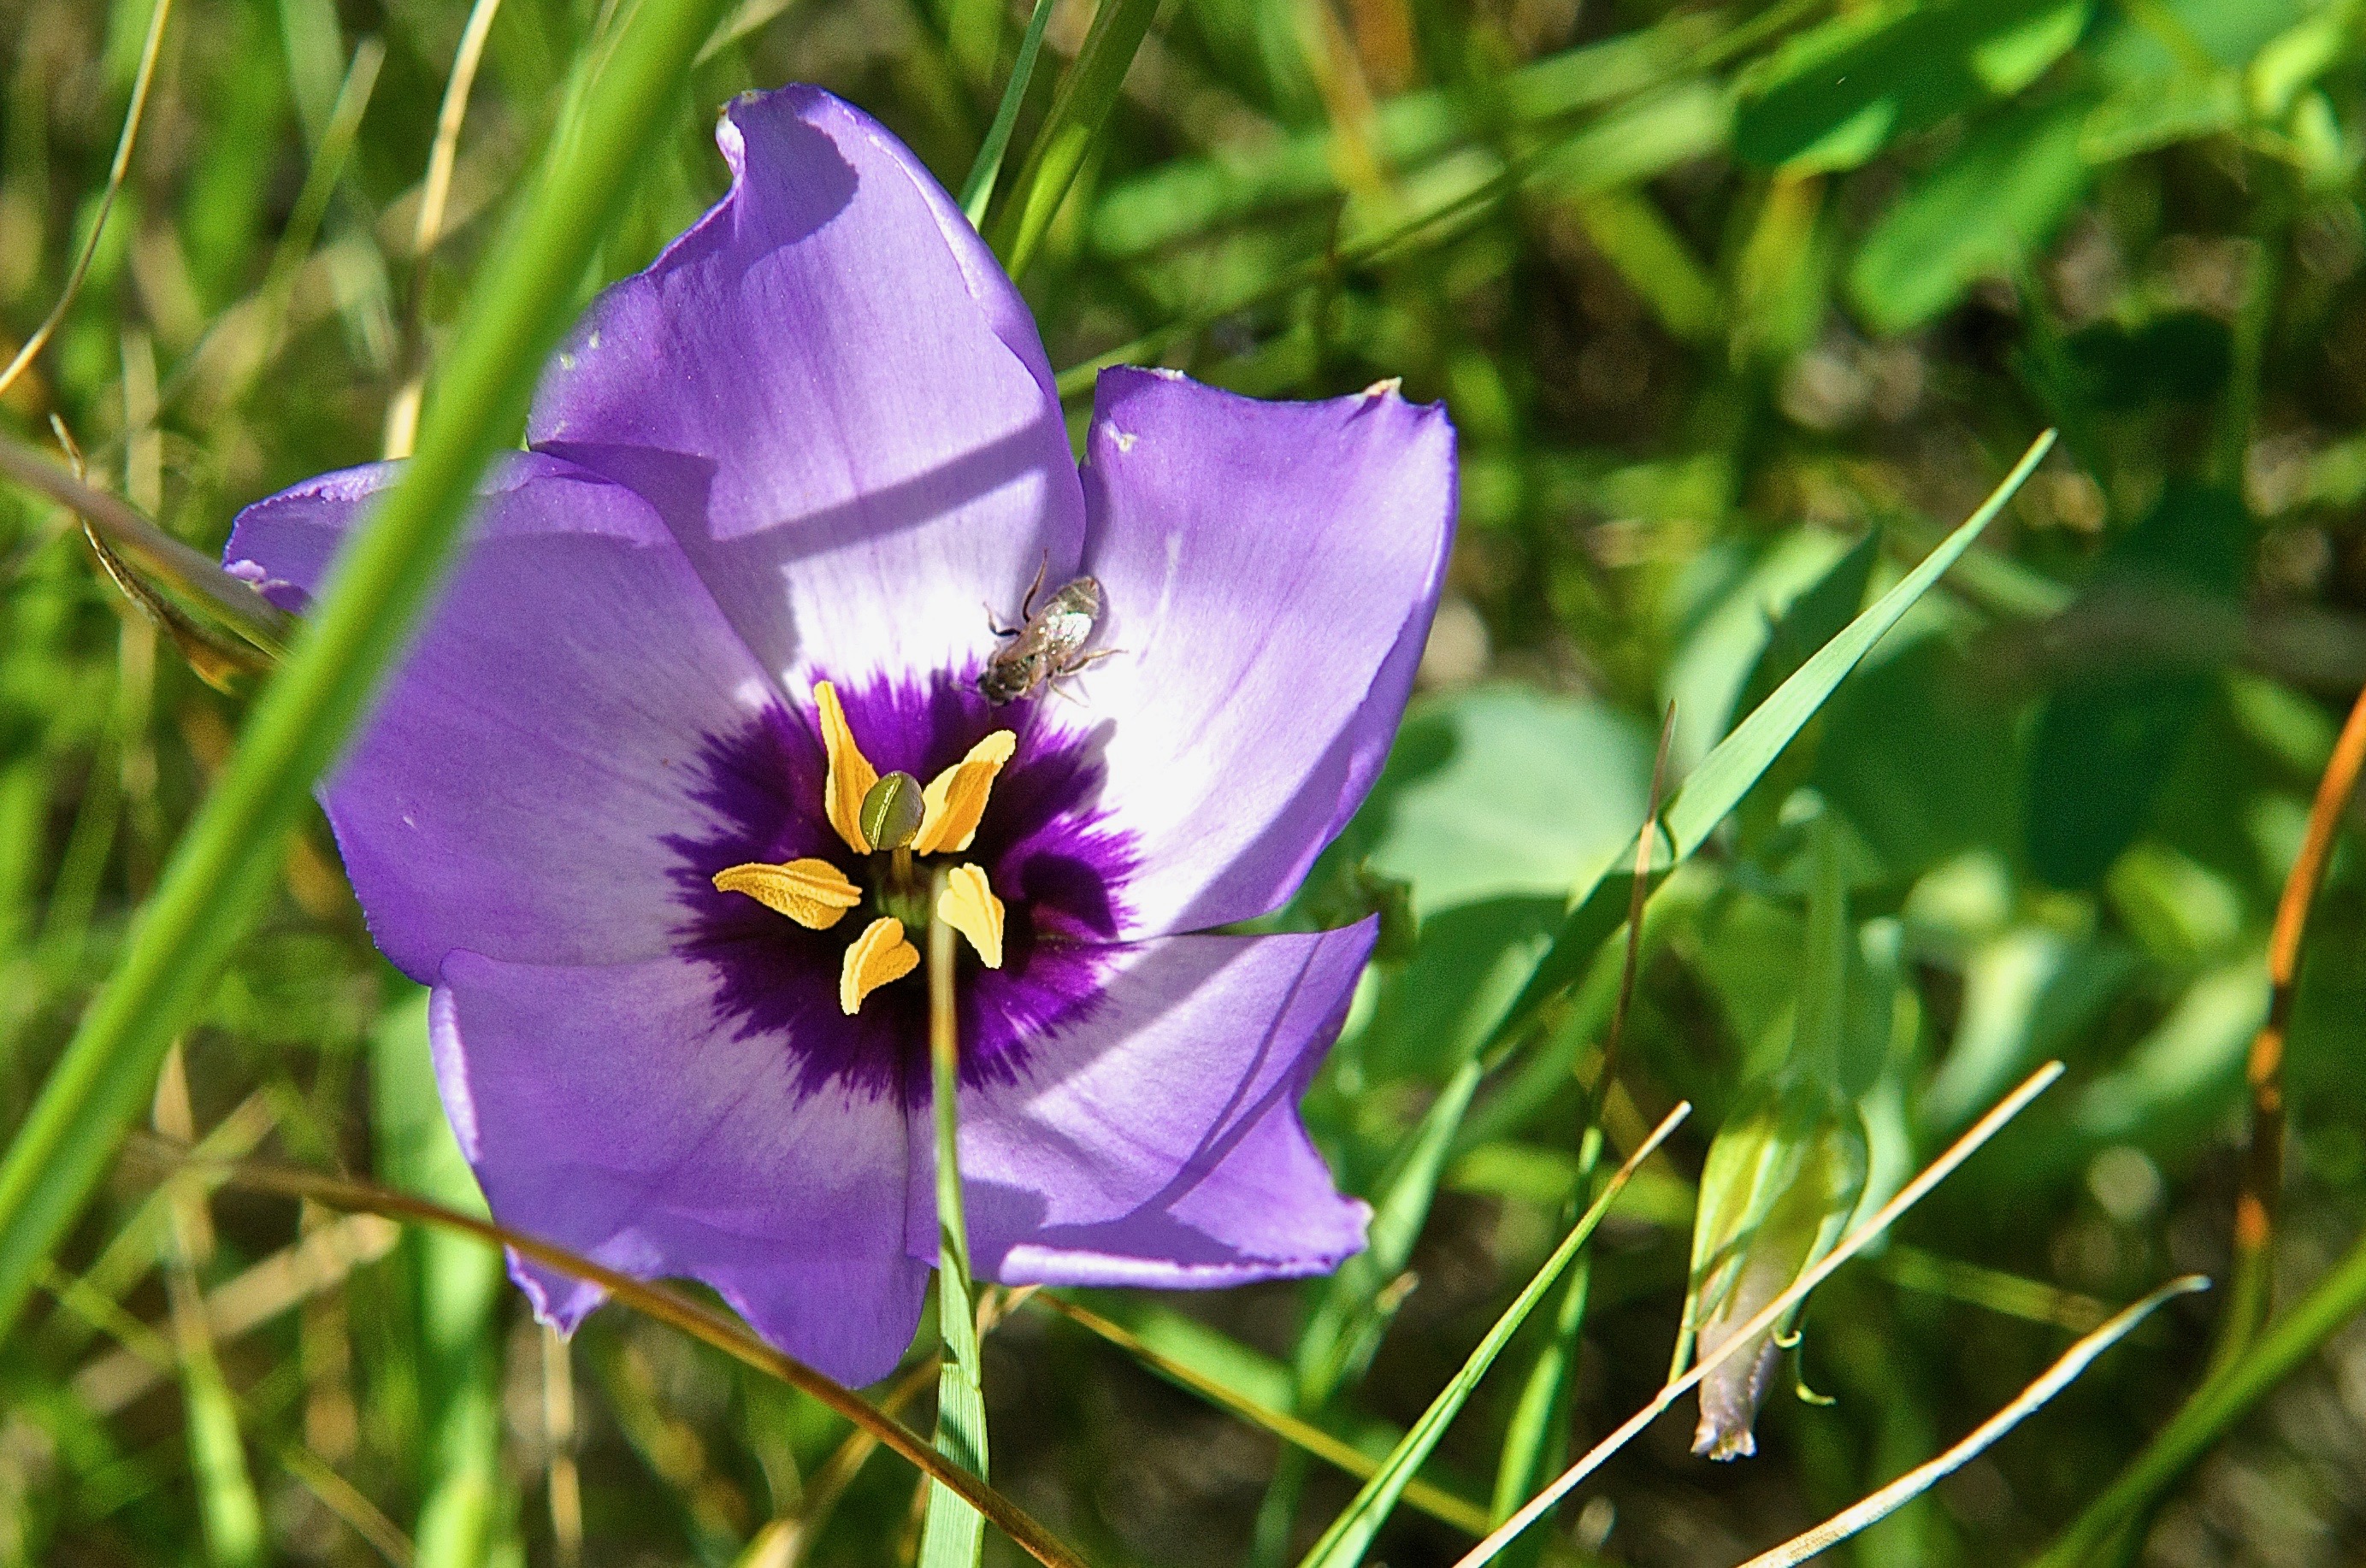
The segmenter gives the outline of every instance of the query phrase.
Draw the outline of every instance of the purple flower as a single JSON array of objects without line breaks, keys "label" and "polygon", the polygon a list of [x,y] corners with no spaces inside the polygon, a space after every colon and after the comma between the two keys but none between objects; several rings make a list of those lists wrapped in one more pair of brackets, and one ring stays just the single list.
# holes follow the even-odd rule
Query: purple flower
[{"label": "purple flower", "polygon": [[[1299,1120],[1296,1101],[1342,1021],[1374,930],[1256,937],[1188,935],[1279,906],[1365,795],[1395,728],[1434,607],[1451,534],[1455,460],[1448,420],[1384,389],[1323,403],[1260,404],[1157,371],[1102,375],[1081,470],[1074,465],[1046,357],[1021,299],[928,172],[878,124],[828,94],[801,86],[734,103],[719,126],[732,191],[650,268],[600,298],[539,389],[526,451],[496,469],[448,592],[322,795],[377,942],[403,972],[434,987],[432,1041],[446,1108],[497,1214],[625,1271],[704,1280],[770,1340],[848,1381],[884,1375],[909,1341],[936,1250],[925,994],[910,928],[935,916],[961,931],[962,1164],[977,1272],[1007,1281],[1200,1287],[1325,1271],[1362,1245],[1367,1209],[1337,1193]],[[393,471],[381,466],[322,477],[246,510],[226,554],[300,595]],[[1089,573],[1104,595],[1086,668],[1014,702],[988,703],[977,682],[1039,572],[1051,588]],[[926,787],[928,812],[903,851],[874,849],[855,812],[872,778],[900,770]],[[570,1327],[598,1303],[596,1289],[520,1264],[514,1271],[545,1316]]]}]

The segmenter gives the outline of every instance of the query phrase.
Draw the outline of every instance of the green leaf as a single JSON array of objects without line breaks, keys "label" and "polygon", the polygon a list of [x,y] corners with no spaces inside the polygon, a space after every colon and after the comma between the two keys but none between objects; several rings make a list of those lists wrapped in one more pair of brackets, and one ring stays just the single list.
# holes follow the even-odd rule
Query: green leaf
[{"label": "green leaf", "polygon": [[644,0],[623,28],[608,67],[590,88],[591,110],[560,145],[488,261],[457,328],[412,461],[335,563],[315,615],[254,708],[238,750],[178,847],[130,939],[114,978],[88,1011],[0,1164],[0,1335],[21,1312],[41,1263],[80,1211],[147,1094],[168,1043],[196,1011],[270,886],[285,833],[309,805],[310,784],[356,722],[380,674],[428,604],[439,567],[458,536],[478,475],[521,423],[539,366],[564,329],[584,272],[646,152],[674,123],[670,110],[691,59],[722,11],[725,0]]},{"label": "green leaf", "polygon": [[2247,109],[2238,78],[2231,72],[2203,77],[2184,75],[2132,82],[2095,107],[2086,118],[2080,139],[2081,154],[2090,164],[2105,164],[2182,141],[2197,140],[2235,130],[2244,122]]},{"label": "green leaf", "polygon": [[1542,693],[1525,686],[1493,685],[1421,703],[1409,714],[1370,800],[1350,830],[1374,871],[1411,882],[1416,908],[1424,915],[1483,899],[1520,896],[1558,897],[1630,838],[1646,807],[1651,740],[1641,724],[1597,701]]},{"label": "green leaf", "polygon": [[[2054,434],[2042,434],[1983,504],[1918,566],[1811,658],[1714,750],[1687,778],[1662,818],[1673,853],[1653,867],[1655,878],[1696,852],[1832,694],[1842,681],[1986,528],[2053,446]],[[1499,1045],[1515,1039],[1535,1021],[1548,1001],[1583,976],[1596,950],[1625,919],[1633,873],[1617,872],[1600,877],[1572,908],[1493,1040]]]},{"label": "green leaf", "polygon": [[2018,93],[2072,47],[2087,27],[2089,0],[2005,0],[1999,4],[1963,3],[1933,6],[1891,5],[1843,15],[1796,39],[1744,78],[1734,129],[1734,153],[1745,163],[1797,174],[1848,169],[1864,164],[1902,135],[1925,128],[1988,98]]},{"label": "green leaf", "polygon": [[2050,237],[2085,192],[2091,175],[2080,143],[2086,102],[2071,99],[2007,114],[1976,130],[1952,154],[1916,182],[1868,232],[1847,273],[1851,299],[1870,326],[1884,333],[1902,333],[1922,324],[1952,306],[1974,283],[1986,276],[2015,271]]},{"label": "green leaf", "polygon": [[[2074,669],[2041,706],[2029,752],[2025,840],[2033,870],[2057,887],[2083,887],[2095,884],[2145,828],[2171,771],[2209,705],[2214,686],[2210,671],[2156,660],[2112,662],[2090,658]],[[2240,584],[2251,527],[2241,500],[2222,490],[2173,480],[2144,520],[2111,549],[2079,604],[2096,611],[2191,615],[2195,605],[2231,602]]]}]

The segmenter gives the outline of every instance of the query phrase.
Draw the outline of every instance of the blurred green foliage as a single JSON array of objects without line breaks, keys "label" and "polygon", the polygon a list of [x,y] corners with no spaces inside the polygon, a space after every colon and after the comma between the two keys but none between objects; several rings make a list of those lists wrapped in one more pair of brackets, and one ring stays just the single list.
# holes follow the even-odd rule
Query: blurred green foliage
[{"label": "blurred green foliage", "polygon": [[[1255,1404],[1294,1410],[1376,1461],[1422,1416],[1583,1207],[1590,1106],[1617,1154],[1682,1097],[1701,1111],[1623,1194],[1569,1289],[1513,1337],[1421,1475],[1483,1507],[1511,1431],[1606,1430],[1658,1386],[1683,1310],[1694,1183],[1711,1136],[1843,976],[1838,1033],[1876,1202],[2033,1066],[2059,1055],[2070,1078],[1810,1303],[1746,1463],[1709,1466],[1672,1417],[1560,1512],[1557,1559],[1722,1564],[1800,1529],[1953,1441],[2113,1307],[2180,1269],[2225,1268],[2269,922],[2341,713],[2366,677],[2366,16],[2355,0],[1168,0],[1023,277],[1056,366],[1150,356],[1261,397],[1329,396],[1388,378],[1450,407],[1461,437],[1462,535],[1414,709],[1374,799],[1285,919],[1327,921],[1385,904],[1392,935],[1307,1111],[1344,1182],[1382,1205],[1381,1255],[1341,1280],[1183,1299],[1096,1292],[1094,1309]],[[565,1348],[546,1339],[475,1244],[175,1186],[128,1162],[55,1261],[40,1307],[0,1350],[0,1562],[891,1563],[916,1548],[915,1477],[814,1405],[614,1308]],[[94,479],[208,549],[246,501],[387,449],[410,381],[444,343],[512,192],[616,18],[614,0],[504,0],[494,11],[434,245],[417,253],[423,174],[470,7],[457,0],[177,0],[129,178],[57,336],[0,404],[20,439],[68,431]],[[0,1128],[17,1125],[241,721],[115,593],[61,514],[0,491]],[[473,1195],[434,1107],[419,998],[376,958],[317,820],[183,1046],[189,1127],[215,1152],[344,1168],[456,1203]],[[1356,1487],[1064,1320],[1020,1309],[984,1346],[997,1480],[1098,1565],[1284,1562],[1310,1545]],[[721,191],[713,109],[741,88],[817,80],[881,116],[956,189],[988,124],[1031,8],[985,0],[746,0],[705,50],[585,291],[644,264]],[[1973,550],[1888,633],[1651,902],[1614,1081],[1598,1084],[1617,945],[1564,953],[1574,985],[1519,1031],[1499,1029],[1577,896],[1630,857],[1668,705],[1674,781],[1962,518],[2045,426],[2063,442]],[[0,1],[0,349],[49,312],[95,220],[152,13],[150,0]],[[2019,1435],[1847,1548],[1862,1562],[1943,1568],[2034,1551],[2099,1494],[2195,1382],[2214,1327],[2208,1297],[2180,1303]],[[2152,1517],[2145,1562],[2304,1565],[2366,1551],[2366,1339],[2339,1334]],[[2341,853],[2315,909],[2286,1069],[2296,1129],[2278,1250],[2289,1301],[2353,1242],[2366,1190],[2366,881]],[[1851,928],[1810,964],[1807,820],[1840,834]],[[1012,150],[1030,146],[1094,7],[1057,0]],[[1407,1499],[1370,1560],[1450,1562],[1469,1539]]]}]

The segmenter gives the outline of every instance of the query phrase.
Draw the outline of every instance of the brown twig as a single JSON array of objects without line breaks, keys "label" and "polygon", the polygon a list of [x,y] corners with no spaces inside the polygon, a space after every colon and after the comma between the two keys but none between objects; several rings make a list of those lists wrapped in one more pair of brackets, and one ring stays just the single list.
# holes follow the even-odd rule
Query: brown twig
[{"label": "brown twig", "polygon": [[2271,987],[2269,1016],[2253,1039],[2246,1069],[2252,1098],[2251,1133],[2235,1213],[2230,1298],[2211,1368],[2223,1368],[2258,1336],[2270,1307],[2274,1229],[2282,1179],[2286,1122],[2282,1067],[2308,916],[2329,863],[2344,810],[2356,791],[2362,764],[2366,764],[2366,691],[2361,691],[2346,721],[2318,785],[2301,847],[2282,887],[2266,957]]}]

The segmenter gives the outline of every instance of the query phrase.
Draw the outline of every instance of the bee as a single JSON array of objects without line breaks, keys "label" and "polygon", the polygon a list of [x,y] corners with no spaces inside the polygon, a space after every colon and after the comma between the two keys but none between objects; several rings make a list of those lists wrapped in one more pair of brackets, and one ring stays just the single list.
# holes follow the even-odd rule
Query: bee
[{"label": "bee", "polygon": [[1015,629],[994,623],[989,609],[989,625],[998,637],[1012,639],[995,652],[977,679],[977,688],[991,704],[1002,705],[1029,695],[1043,685],[1078,671],[1110,650],[1086,653],[1083,645],[1093,636],[1102,607],[1101,588],[1095,578],[1081,575],[1059,586],[1037,609],[1034,600],[1043,582],[1048,561],[1040,569],[1022,603],[1020,623]]}]

